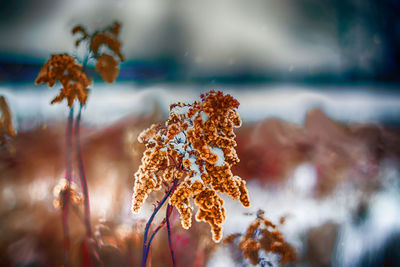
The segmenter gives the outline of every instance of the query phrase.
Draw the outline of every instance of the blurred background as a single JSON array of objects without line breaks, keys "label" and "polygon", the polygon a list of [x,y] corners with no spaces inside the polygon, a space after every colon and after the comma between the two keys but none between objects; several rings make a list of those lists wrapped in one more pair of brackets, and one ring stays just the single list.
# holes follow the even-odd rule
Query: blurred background
[{"label": "blurred background", "polygon": [[[68,110],[65,104],[49,105],[59,86],[50,89],[45,85],[35,86],[34,81],[42,66],[52,54],[67,52],[78,56],[71,30],[77,24],[85,25],[91,32],[118,20],[122,24],[120,39],[126,60],[121,64],[119,76],[115,84],[105,84],[89,62],[88,74],[95,79],[83,114],[82,143],[92,207],[92,224],[96,231],[97,242],[102,245],[101,257],[106,267],[139,264],[143,226],[152,209],[151,201],[159,197],[156,193],[139,215],[133,215],[130,211],[132,188],[143,148],[136,140],[139,133],[153,123],[162,122],[167,117],[169,105],[176,102],[191,102],[198,99],[201,93],[214,89],[229,93],[239,100],[243,126],[237,130],[238,154],[241,160],[233,172],[247,181],[252,207],[247,210],[226,198],[227,216],[223,235],[244,232],[260,207],[264,209],[266,217],[275,223],[284,215],[287,221],[280,228],[286,239],[296,250],[298,257],[293,266],[400,266],[400,172],[399,168],[400,144],[400,2],[393,0],[345,0],[339,1],[317,0],[223,0],[217,1],[137,0],[4,1],[0,0],[0,94],[7,101],[16,133],[14,138],[7,138],[0,151],[0,266],[56,266],[62,264],[62,235],[60,213],[54,206],[54,189],[63,177],[65,169],[64,136]],[[208,224],[194,222],[190,231],[182,230],[175,210],[174,227],[178,266],[244,266],[248,263],[233,246],[212,244]],[[169,263],[165,232],[155,240],[151,262],[155,267]],[[72,234],[76,249],[74,256],[78,262],[84,228],[77,215],[72,218]]]}]

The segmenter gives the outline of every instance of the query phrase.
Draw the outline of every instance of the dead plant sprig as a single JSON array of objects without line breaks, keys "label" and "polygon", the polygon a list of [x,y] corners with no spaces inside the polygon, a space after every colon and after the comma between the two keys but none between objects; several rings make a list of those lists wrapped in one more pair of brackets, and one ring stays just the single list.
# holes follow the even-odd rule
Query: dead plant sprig
[{"label": "dead plant sprig", "polygon": [[265,258],[260,256],[261,251],[274,254],[279,255],[279,263],[282,264],[296,261],[296,253],[293,247],[285,241],[283,234],[279,231],[277,226],[269,220],[264,217],[264,211],[258,210],[256,218],[249,226],[245,234],[233,234],[225,238],[224,243],[229,244],[235,243],[237,247],[242,253],[243,257],[249,260],[251,264],[256,265],[258,264],[272,266],[272,263]]},{"label": "dead plant sprig", "polygon": [[[211,227],[212,237],[215,242],[219,242],[222,237],[222,225],[226,217],[222,199],[217,193],[224,193],[239,201],[246,207],[251,206],[244,180],[232,174],[231,167],[239,162],[235,148],[236,144],[233,128],[241,126],[241,120],[236,110],[240,103],[230,95],[225,95],[219,91],[211,91],[201,96],[201,101],[197,101],[192,104],[177,103],[170,106],[170,113],[165,125],[153,125],[141,133],[138,138],[139,142],[144,143],[146,147],[139,170],[135,174],[135,181],[133,199],[133,211],[137,213],[150,193],[159,190],[165,185],[176,184],[176,189],[172,186],[168,187],[175,189],[164,196],[162,204],[169,198],[169,205],[174,207],[179,211],[182,226],[186,229],[190,228],[193,209],[192,202],[199,208],[195,220],[207,222]],[[144,248],[148,250],[147,237],[147,228],[144,239]],[[142,267],[146,263],[147,253],[144,249]],[[153,213],[149,220],[150,224],[159,208]],[[174,262],[173,252],[171,248],[171,255]]]},{"label": "dead plant sprig", "polygon": [[[75,134],[76,156],[78,163],[79,175],[84,198],[84,222],[86,229],[86,240],[83,246],[83,260],[90,265],[88,251],[88,240],[92,238],[92,232],[90,220],[90,209],[89,192],[84,168],[80,138],[80,126],[82,109],[85,105],[89,94],[89,86],[92,82],[85,72],[89,57],[93,54],[94,58],[97,62],[96,69],[101,75],[104,80],[109,83],[114,82],[119,72],[119,62],[124,60],[120,49],[121,44],[118,38],[120,30],[120,23],[116,22],[114,24],[92,34],[88,34],[84,27],[79,25],[72,29],[72,34],[82,33],[82,36],[74,43],[78,47],[81,42],[85,40],[89,41],[88,50],[85,57],[82,62],[82,65],[76,62],[78,59],[66,54],[60,54],[52,55],[50,59],[45,63],[35,81],[36,84],[47,83],[52,88],[58,80],[62,86],[59,93],[51,102],[51,104],[62,102],[65,98],[70,110],[67,124],[66,139],[66,172],[67,188],[64,192],[64,203],[62,207],[63,213],[62,217],[64,233],[64,252],[65,256],[64,263],[68,267],[69,259],[70,239],[69,235],[68,218],[68,206],[70,195],[70,188],[72,180],[72,143],[73,137]],[[73,132],[74,112],[74,101],[79,100],[79,110],[75,122],[75,132]],[[111,55],[99,51],[103,44],[108,46],[110,50],[116,54],[117,60]]]}]

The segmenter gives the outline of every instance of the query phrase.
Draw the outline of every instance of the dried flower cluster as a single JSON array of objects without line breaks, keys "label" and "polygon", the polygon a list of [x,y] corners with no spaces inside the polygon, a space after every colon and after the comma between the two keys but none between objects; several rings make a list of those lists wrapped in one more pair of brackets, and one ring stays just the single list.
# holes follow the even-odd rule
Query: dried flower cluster
[{"label": "dried flower cluster", "polygon": [[[48,83],[51,88],[58,80],[62,85],[60,92],[51,102],[51,104],[63,101],[64,98],[67,99],[68,105],[71,108],[75,99],[78,99],[81,105],[85,105],[89,91],[88,87],[91,83],[91,81],[82,70],[82,66],[76,63],[74,57],[67,54],[55,54],[49,59],[42,68],[35,81],[35,84]],[[120,48],[122,44],[118,41],[118,37],[121,25],[116,22],[114,24],[100,31],[96,31],[93,35],[89,35],[83,26],[79,25],[72,29],[73,34],[81,33],[82,35],[75,43],[76,47],[84,40],[89,40],[89,50],[94,56],[97,61],[96,67],[96,71],[102,75],[103,80],[110,83],[114,82],[119,72],[119,62],[111,55],[104,53],[100,53],[100,48],[104,45],[122,61],[124,60]]]},{"label": "dried flower cluster", "polygon": [[[89,47],[97,61],[96,67],[96,71],[101,74],[103,79],[107,82],[111,83],[115,80],[118,75],[119,71],[119,61],[124,61],[124,58],[121,52],[121,44],[118,38],[120,31],[121,24],[115,21],[113,24],[100,31],[96,31],[91,36],[83,26],[79,25],[73,28],[72,33],[75,34],[80,33],[81,37],[75,41],[75,45],[78,46],[81,42],[85,40],[89,42]],[[105,53],[100,50],[103,45],[108,48],[111,54]]]},{"label": "dried flower cluster", "polygon": [[84,105],[87,99],[89,91],[88,87],[91,82],[82,70],[82,65],[76,64],[73,57],[66,54],[57,54],[51,56],[50,60],[48,60],[42,68],[35,81],[36,84],[44,83],[48,83],[50,87],[54,86],[55,82],[58,81],[62,84],[63,88],[60,89],[60,93],[51,102],[51,104],[62,101],[66,97],[69,107],[72,107],[74,100],[78,99],[81,104]]},{"label": "dried flower cluster", "polygon": [[4,96],[0,96],[0,145],[1,145],[5,144],[7,140],[6,137],[14,137],[15,135],[14,126],[13,128],[11,113],[5,98]]},{"label": "dried flower cluster", "polygon": [[196,217],[196,221],[204,221],[210,224],[214,242],[222,239],[222,225],[225,219],[225,210],[223,206],[223,201],[217,192],[228,194],[231,198],[238,199],[246,207],[250,206],[248,194],[244,180],[232,174],[231,167],[239,162],[235,148],[236,144],[233,128],[241,126],[241,121],[236,110],[240,103],[230,95],[225,95],[219,91],[211,91],[201,96],[201,101],[197,101],[192,104],[177,103],[170,106],[170,113],[165,125],[153,125],[139,135],[138,140],[146,146],[141,165],[135,175],[135,180],[133,200],[133,211],[138,212],[143,202],[152,191],[161,189],[163,184],[167,184],[177,180],[179,184],[169,199],[169,203],[177,208],[180,214],[182,226],[187,230],[191,225],[193,208],[191,198],[199,208]]},{"label": "dried flower cluster", "polygon": [[79,192],[78,187],[73,183],[69,185],[67,180],[65,179],[61,179],[59,183],[53,188],[53,195],[54,197],[53,206],[58,209],[63,209],[65,202],[66,191],[69,189],[70,201],[71,199],[72,203],[78,206],[82,204],[83,203],[83,199],[80,193]]},{"label": "dried flower cluster", "polygon": [[[261,259],[258,251],[263,250],[267,253],[272,253],[280,255],[280,263],[286,263],[295,261],[296,257],[296,253],[293,247],[292,247],[285,241],[281,232],[277,228],[277,226],[267,219],[263,217],[264,212],[259,210],[256,220],[250,224],[244,236],[240,240],[238,247],[242,252],[244,257],[249,259],[253,265],[260,263]],[[227,237],[224,241],[226,243],[232,243],[242,235],[239,234],[234,234]]]}]

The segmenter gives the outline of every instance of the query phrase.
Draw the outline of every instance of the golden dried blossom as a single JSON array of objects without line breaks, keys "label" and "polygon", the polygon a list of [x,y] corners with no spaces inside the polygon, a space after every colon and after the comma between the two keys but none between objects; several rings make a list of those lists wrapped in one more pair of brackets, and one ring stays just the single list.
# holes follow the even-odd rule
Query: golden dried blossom
[{"label": "golden dried blossom", "polygon": [[96,71],[101,74],[102,77],[104,81],[111,83],[117,78],[119,71],[119,65],[117,61],[111,56],[107,54],[104,53],[98,58],[96,66]]},{"label": "golden dried blossom", "polygon": [[0,145],[2,145],[7,142],[6,141],[6,137],[14,137],[15,135],[15,131],[12,122],[11,112],[4,96],[0,96]]},{"label": "golden dried blossom", "polygon": [[82,25],[76,25],[72,30],[72,34],[74,35],[78,33],[80,33],[83,35],[78,39],[76,40],[75,45],[77,48],[81,42],[86,39],[89,38],[89,35],[86,30]]},{"label": "golden dried blossom", "polygon": [[191,225],[193,209],[192,203],[199,207],[195,219],[206,222],[211,226],[213,240],[217,242],[222,239],[222,225],[225,219],[225,211],[222,198],[217,193],[224,193],[239,201],[246,207],[251,206],[244,180],[232,174],[231,167],[239,162],[235,148],[236,144],[233,128],[241,126],[241,120],[236,110],[240,103],[230,95],[225,95],[219,91],[211,91],[201,96],[201,101],[197,101],[192,104],[177,103],[170,106],[170,113],[165,125],[153,125],[148,129],[144,130],[138,137],[138,141],[145,144],[146,148],[142,159],[142,163],[135,175],[135,181],[133,199],[133,211],[137,213],[147,197],[152,191],[161,189],[163,184],[174,179],[178,180],[178,186],[169,198],[169,203],[177,208],[180,214],[182,226],[187,230]]},{"label": "golden dried blossom", "polygon": [[51,102],[51,104],[62,101],[64,98],[67,99],[68,106],[72,107],[74,100],[78,99],[81,104],[84,105],[87,99],[89,91],[88,87],[91,82],[82,70],[82,65],[76,64],[73,57],[66,54],[57,54],[52,56],[43,66],[35,81],[36,84],[44,83],[48,83],[50,87],[54,86],[55,82],[58,81],[64,86],[60,89],[60,93]]},{"label": "golden dried blossom", "polygon": [[[294,262],[296,259],[296,253],[293,247],[286,242],[282,234],[277,228],[277,226],[267,219],[263,217],[264,211],[259,211],[255,220],[249,226],[245,234],[241,238],[238,247],[242,252],[245,259],[246,258],[254,265],[260,263],[259,251],[263,250],[267,253],[272,253],[280,255],[280,263]],[[225,243],[233,243],[240,235],[237,234],[226,237]]]},{"label": "golden dried blossom", "polygon": [[69,189],[70,199],[74,205],[80,205],[83,203],[83,199],[79,192],[79,191],[77,187],[73,182],[69,185],[66,179],[61,179],[59,183],[53,188],[53,195],[54,197],[53,206],[58,209],[62,209],[64,207],[66,191]]},{"label": "golden dried blossom", "polygon": [[99,48],[103,45],[105,45],[117,55],[122,62],[124,58],[120,50],[121,44],[115,37],[116,36],[107,33],[101,32],[102,33],[98,33],[93,36],[90,44],[90,48],[93,52],[95,57],[99,57]]},{"label": "golden dried blossom", "polygon": [[[109,54],[112,53],[121,61],[125,61],[121,51],[121,44],[118,38],[120,32],[121,24],[115,21],[113,24],[99,31],[95,31],[93,34],[89,34],[85,28],[81,25],[75,26],[72,31],[73,34],[81,34],[81,37],[76,40],[75,45],[78,46],[81,42],[85,40],[89,42],[89,48],[93,53],[94,58],[97,60],[96,71],[101,74],[103,80],[110,83],[114,82],[119,72],[119,63],[117,59],[113,56]],[[107,47],[109,50],[109,53],[102,53],[104,52],[100,50],[103,46]]]}]

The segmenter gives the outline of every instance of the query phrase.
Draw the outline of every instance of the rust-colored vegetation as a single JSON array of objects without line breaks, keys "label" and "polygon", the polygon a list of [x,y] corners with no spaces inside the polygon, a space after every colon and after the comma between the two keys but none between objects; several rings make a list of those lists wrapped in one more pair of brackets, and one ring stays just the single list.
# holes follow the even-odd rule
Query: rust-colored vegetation
[{"label": "rust-colored vegetation", "polygon": [[169,117],[165,125],[153,125],[139,135],[138,140],[146,145],[146,149],[143,155],[142,163],[135,175],[135,182],[133,200],[133,211],[138,212],[141,206],[149,194],[153,191],[161,189],[163,185],[176,184],[176,190],[170,193],[169,204],[176,207],[180,214],[182,227],[186,229],[190,228],[193,209],[191,198],[199,208],[195,220],[207,222],[211,227],[212,236],[215,243],[222,239],[222,225],[225,219],[225,211],[222,200],[218,193],[224,193],[235,199],[239,199],[243,206],[248,207],[250,203],[244,180],[232,174],[231,167],[239,162],[235,149],[236,144],[233,128],[241,126],[241,121],[236,110],[240,103],[230,95],[225,95],[221,92],[211,91],[201,96],[201,102],[197,101],[192,104],[179,103],[171,105]]},{"label": "rust-colored vegetation", "polygon": [[68,105],[71,109],[75,99],[78,99],[81,105],[85,105],[89,91],[87,87],[92,83],[82,70],[82,66],[75,63],[75,59],[67,54],[57,54],[51,56],[51,57],[42,68],[35,81],[36,84],[47,83],[52,88],[57,80],[64,86],[60,89],[60,93],[51,102],[51,104],[62,102],[64,98],[67,99]]},{"label": "rust-colored vegetation", "polygon": [[[62,219],[64,238],[64,265],[69,266],[73,256],[73,251],[71,251],[71,242],[69,224],[70,219],[69,212],[71,206],[86,227],[86,234],[82,246],[82,265],[89,266],[92,258],[99,263],[98,249],[100,248],[93,237],[90,215],[89,192],[80,143],[80,125],[82,108],[86,103],[89,91],[88,87],[91,83],[91,79],[85,74],[85,69],[89,59],[93,57],[97,62],[96,70],[101,74],[105,81],[112,82],[117,78],[119,70],[117,62],[111,55],[100,53],[101,46],[105,45],[118,56],[121,61],[124,60],[120,50],[121,43],[117,40],[120,28],[120,24],[116,22],[114,24],[100,31],[97,31],[91,35],[87,33],[83,26],[78,25],[72,29],[72,34],[82,33],[82,35],[75,43],[76,47],[83,41],[89,41],[85,58],[81,59],[73,57],[67,54],[60,54],[52,55],[50,59],[45,63],[36,79],[36,84],[45,83],[52,87],[57,81],[61,83],[62,87],[59,94],[51,102],[51,104],[61,102],[66,98],[69,109],[69,115],[67,123],[66,138],[66,164],[65,179],[55,192],[56,199],[54,205],[62,210]],[[77,165],[83,198],[73,185],[73,170],[74,164],[72,154],[73,151],[72,146],[75,142],[75,148]],[[79,112],[74,120],[74,102],[76,98],[79,102]],[[83,203],[83,214],[80,210],[80,203]],[[75,139],[73,143],[73,136]]]},{"label": "rust-colored vegetation", "polygon": [[237,243],[237,247],[242,253],[243,257],[249,260],[251,264],[256,265],[263,261],[269,261],[259,256],[262,250],[266,253],[271,253],[279,255],[281,264],[285,263],[294,262],[296,259],[296,253],[293,247],[284,240],[282,233],[278,230],[276,225],[269,220],[264,218],[264,212],[261,210],[257,212],[257,217],[249,226],[245,234],[244,235],[238,234],[232,234],[224,239],[224,243],[229,244]]},{"label": "rust-colored vegetation", "polygon": [[[121,24],[115,21],[112,25],[105,28],[99,31],[95,31],[93,34],[89,34],[86,29],[82,25],[78,25],[73,28],[72,33],[75,34],[81,34],[80,38],[76,40],[75,45],[78,47],[83,40],[89,42],[89,50],[93,53],[93,57],[97,60],[96,69],[97,72],[100,73],[104,81],[110,83],[114,82],[118,75],[119,71],[119,62],[125,61],[121,51],[121,44],[118,38],[120,31]],[[107,49],[107,51],[103,50]]]},{"label": "rust-colored vegetation", "polygon": [[15,137],[15,131],[12,122],[12,118],[10,110],[8,105],[4,96],[0,96],[0,146],[6,145],[7,143],[7,138],[10,138]]},{"label": "rust-colored vegetation", "polygon": [[[121,50],[121,44],[118,38],[121,25],[116,21],[112,25],[107,27],[100,31],[96,31],[91,36],[82,25],[77,25],[72,30],[73,35],[80,33],[82,36],[76,40],[75,45],[78,46],[81,42],[85,41],[89,42],[87,57],[83,60],[82,64],[77,63],[75,58],[67,54],[54,54],[43,66],[35,81],[36,84],[47,83],[52,88],[57,81],[61,82],[62,87],[59,94],[51,102],[51,104],[57,103],[67,99],[68,105],[71,108],[75,99],[78,99],[81,105],[85,105],[89,91],[88,87],[91,83],[90,78],[84,72],[89,57],[93,57],[97,62],[96,67],[96,71],[100,73],[104,81],[111,83],[115,81],[119,73],[119,62],[124,60]],[[108,53],[103,52],[102,46],[106,46],[109,50]]]}]

